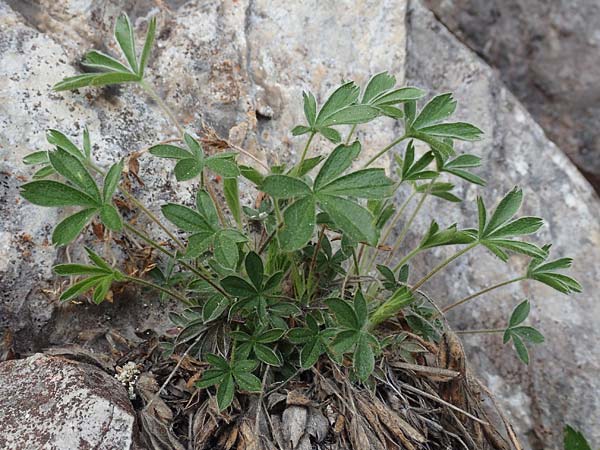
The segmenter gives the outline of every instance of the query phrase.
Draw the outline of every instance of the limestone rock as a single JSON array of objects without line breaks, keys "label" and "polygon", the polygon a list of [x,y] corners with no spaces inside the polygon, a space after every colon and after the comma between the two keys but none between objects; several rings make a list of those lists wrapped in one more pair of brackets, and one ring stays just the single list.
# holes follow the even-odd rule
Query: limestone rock
[{"label": "limestone rock", "polygon": [[[47,241],[58,213],[23,203],[18,199],[18,185],[32,173],[20,160],[31,151],[45,148],[44,129],[57,127],[75,138],[86,124],[90,127],[96,157],[104,165],[173,135],[173,131],[154,104],[149,104],[136,88],[83,89],[73,93],[51,93],[50,85],[79,71],[78,62],[91,46],[115,53],[109,32],[116,15],[123,9],[130,13],[140,39],[149,15],[158,14],[160,25],[148,75],[186,128],[198,132],[204,122],[263,161],[286,162],[297,158],[305,138],[292,138],[289,131],[302,117],[301,89],[310,89],[320,99],[341,80],[351,78],[363,83],[370,74],[389,69],[399,80],[436,92],[454,90],[460,102],[459,114],[486,130],[487,138],[475,146],[484,157],[489,187],[485,191],[461,185],[458,190],[468,201],[456,209],[432,200],[428,207],[445,226],[455,221],[467,227],[473,225],[475,195],[482,192],[490,205],[517,183],[526,191],[525,213],[543,215],[549,222],[540,238],[555,241],[555,253],[576,257],[575,274],[589,294],[568,299],[538,285],[515,286],[482,299],[449,318],[455,328],[502,326],[512,305],[527,295],[535,305],[533,321],[547,335],[547,342],[534,350],[531,369],[524,368],[496,338],[469,338],[471,363],[504,402],[528,448],[558,448],[562,426],[566,420],[597,440],[600,404],[597,374],[600,358],[594,345],[598,338],[599,305],[593,299],[598,280],[600,202],[591,188],[487,65],[457,40],[416,1],[407,17],[404,0],[366,0],[358,2],[269,2],[265,0],[155,1],[41,0],[31,9],[26,2],[0,0],[0,97],[0,199],[0,242],[0,326],[16,331],[16,345],[22,353],[71,340],[88,327],[115,328],[130,336],[137,329],[165,327],[165,307],[149,297],[116,298],[115,304],[58,306],[55,293],[63,286],[50,273],[49,266],[67,258],[64,250],[57,252]],[[509,269],[481,251],[457,263],[426,286],[442,305],[490,283],[521,272],[527,260],[514,258]],[[135,186],[137,192],[155,213],[165,201],[193,202],[195,183],[175,183],[170,164],[143,154],[139,174],[145,186]],[[381,119],[373,127],[357,129],[366,157],[390,142],[401,129],[390,119]],[[417,260],[416,272],[441,260],[444,252],[433,252]],[[316,142],[315,154],[330,146],[325,141]],[[78,261],[77,243],[70,253]],[[246,192],[245,202],[250,204],[252,192]],[[419,239],[412,233],[407,242]],[[422,229],[426,212],[419,219]],[[90,231],[85,241],[94,241]]]},{"label": "limestone rock", "polygon": [[600,80],[598,68],[600,64],[600,34],[597,27],[600,22],[600,4],[595,0],[546,1],[542,0],[426,0],[441,22],[450,28],[466,44],[484,57],[487,62],[498,69],[502,78],[517,97],[521,100],[550,137],[574,161],[596,188],[600,190],[600,91],[598,87]]},{"label": "limestone rock", "polygon": [[138,448],[135,441],[135,414],[124,387],[115,379],[93,366],[64,359],[36,354],[26,359],[8,361],[0,364],[0,419],[2,426],[0,433],[0,448],[8,450],[40,449],[45,450],[104,450],[121,449],[126,450]]},{"label": "limestone rock", "polygon": [[[430,217],[439,217],[446,227],[455,222],[464,228],[476,225],[476,195],[483,195],[487,205],[492,206],[516,184],[524,189],[523,215],[538,215],[547,221],[537,241],[540,245],[553,241],[552,255],[574,257],[573,275],[583,284],[584,294],[568,297],[535,282],[513,285],[478,298],[449,316],[450,324],[456,329],[496,328],[504,326],[514,305],[528,297],[532,304],[531,323],[546,335],[546,342],[532,348],[532,361],[529,368],[519,363],[511,347],[502,345],[500,336],[464,336],[471,366],[503,401],[528,448],[562,449],[562,430],[566,422],[583,430],[594,443],[600,441],[600,397],[594,393],[600,392],[600,352],[596,343],[600,338],[598,323],[600,312],[597,291],[600,274],[600,203],[593,189],[557,147],[546,138],[542,129],[495,75],[494,71],[463,45],[417,1],[411,3],[407,19],[407,82],[433,92],[452,92],[456,94],[459,118],[476,124],[486,132],[483,141],[468,146],[469,151],[478,150],[483,159],[481,174],[489,183],[485,188],[460,183],[458,193],[466,200],[460,208],[445,206],[443,201],[433,200],[412,229],[425,229]],[[459,260],[423,287],[443,306],[497,282],[523,274],[528,258],[513,257],[507,266],[482,248]],[[421,267],[414,279],[455,250],[447,249],[426,254],[417,261]],[[413,243],[420,237],[413,234]]]}]

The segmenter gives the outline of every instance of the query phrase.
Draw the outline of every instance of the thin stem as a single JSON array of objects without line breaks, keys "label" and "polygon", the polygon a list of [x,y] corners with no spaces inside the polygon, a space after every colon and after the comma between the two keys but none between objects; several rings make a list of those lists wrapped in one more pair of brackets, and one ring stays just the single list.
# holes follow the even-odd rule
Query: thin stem
[{"label": "thin stem", "polygon": [[357,124],[354,124],[351,129],[345,141],[345,145],[347,146],[348,145],[355,130],[357,126]]},{"label": "thin stem", "polygon": [[133,203],[139,208],[154,222],[175,242],[178,247],[185,250],[185,245],[156,217],[153,213],[131,194],[128,190],[121,186],[119,186],[119,190]]},{"label": "thin stem", "polygon": [[498,288],[514,283],[527,279],[523,276],[516,278],[505,281],[488,287],[468,296],[445,307],[440,312],[445,314],[445,313],[471,300],[489,292]]},{"label": "thin stem", "polygon": [[[313,287],[313,282],[314,272],[316,265],[317,257],[321,247],[322,240],[324,236],[325,231],[325,227],[323,224],[318,236],[317,242],[314,249],[313,255],[310,262],[309,269],[308,279],[309,285],[309,289],[312,291]],[[310,300],[314,292],[311,292],[310,292],[308,296],[310,304]]]},{"label": "thin stem", "polygon": [[422,195],[415,209],[411,215],[409,219],[404,225],[400,233],[393,246],[391,251],[386,260],[386,264],[390,262],[394,254],[400,247],[405,238],[409,231],[412,224],[417,216],[429,194],[434,180],[432,180],[427,189]]},{"label": "thin stem", "polygon": [[397,139],[381,150],[374,156],[370,159],[367,162],[363,167],[363,168],[367,168],[369,166],[378,159],[384,154],[396,145],[408,137],[407,135],[402,135],[401,137]]},{"label": "thin stem", "polygon": [[[406,208],[412,199],[416,194],[416,192],[412,192],[399,209],[388,226],[383,236],[380,240],[381,245],[385,243],[394,227],[400,218],[403,214]],[[366,266],[366,270],[362,273],[369,273],[371,270],[374,263],[377,258],[378,249],[375,247],[369,260],[368,264]]]},{"label": "thin stem", "polygon": [[139,83],[142,88],[158,105],[167,116],[172,123],[177,129],[180,135],[183,136],[184,134],[184,129],[179,122],[171,110],[156,92],[154,88],[150,84],[143,80]]},{"label": "thin stem", "polygon": [[392,270],[395,272],[399,269],[413,257],[421,251],[421,247],[416,247],[397,263]]},{"label": "thin stem", "polygon": [[457,334],[484,334],[501,333],[505,332],[505,329],[480,329],[476,330],[455,330],[454,332]]},{"label": "thin stem", "polygon": [[445,260],[437,266],[435,268],[412,287],[413,292],[417,290],[426,282],[441,270],[452,262],[472,249],[477,246],[480,242],[474,242],[462,250],[456,253],[450,257]]},{"label": "thin stem", "polygon": [[182,302],[187,305],[190,305],[190,301],[187,298],[180,295],[179,294],[161,286],[145,280],[141,278],[129,276],[124,277],[130,281],[141,285],[147,287],[158,290]]},{"label": "thin stem", "polygon": [[312,132],[309,137],[307,142],[304,148],[299,162],[295,168],[294,173],[296,176],[299,172],[302,166],[307,154],[309,148],[316,133]]},{"label": "thin stem", "polygon": [[208,283],[216,290],[228,298],[230,298],[229,294],[228,294],[206,274],[182,260],[177,258],[175,254],[167,250],[144,233],[129,224],[125,222],[124,227],[140,238],[152,247],[177,261],[178,264],[194,273],[196,275]]}]

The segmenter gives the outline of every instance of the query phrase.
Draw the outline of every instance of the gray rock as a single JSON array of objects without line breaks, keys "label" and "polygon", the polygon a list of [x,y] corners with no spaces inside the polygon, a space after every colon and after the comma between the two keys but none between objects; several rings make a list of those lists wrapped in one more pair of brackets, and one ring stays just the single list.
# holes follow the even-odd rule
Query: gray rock
[{"label": "gray rock", "polygon": [[40,449],[45,450],[92,450],[133,449],[138,448],[135,441],[135,413],[124,388],[117,380],[93,366],[64,359],[36,354],[26,359],[8,361],[0,364],[0,419],[2,426],[0,433],[0,448],[8,450]]},{"label": "gray rock", "polygon": [[551,139],[572,159],[596,188],[600,189],[600,77],[598,69],[600,65],[600,34],[597,27],[600,22],[600,3],[596,0],[425,0],[441,22],[447,26],[465,43],[485,58],[487,62],[499,70],[502,78],[514,93],[526,106]]},{"label": "gray rock", "polygon": [[[544,132],[486,64],[464,46],[416,0],[408,10],[406,81],[434,92],[456,92],[459,117],[476,124],[487,133],[482,142],[460,147],[478,151],[485,161],[481,174],[489,183],[485,188],[460,184],[458,191],[467,201],[457,208],[436,200],[430,202],[414,230],[426,228],[430,217],[438,217],[446,226],[456,222],[465,228],[476,225],[475,195],[483,195],[487,205],[492,206],[515,185],[523,187],[525,196],[522,214],[542,216],[547,223],[539,234],[538,243],[554,242],[552,256],[571,256],[575,259],[573,273],[584,286],[584,294],[567,297],[538,283],[515,284],[477,299],[449,315],[450,323],[456,329],[496,328],[504,326],[513,307],[527,297],[532,301],[531,323],[545,334],[547,342],[532,349],[532,361],[529,368],[519,363],[511,348],[502,345],[500,336],[464,336],[471,365],[502,401],[528,448],[562,449],[562,430],[566,422],[581,429],[594,442],[600,442],[600,398],[597,394],[600,390],[600,352],[596,343],[600,338],[598,323],[600,312],[597,291],[600,274],[600,203],[592,188],[558,148],[544,136]],[[507,266],[483,249],[475,249],[424,286],[442,307],[492,284],[523,274],[528,258],[513,257]],[[429,252],[416,261],[421,265],[420,276],[455,250]],[[412,234],[413,242],[420,237]]]},{"label": "gray rock", "polygon": [[[453,90],[461,102],[460,114],[484,128],[488,137],[476,147],[485,158],[489,188],[484,191],[461,185],[458,190],[469,201],[459,207],[448,207],[432,200],[426,212],[445,211],[440,222],[472,225],[475,194],[482,192],[490,205],[515,184],[523,185],[527,194],[525,213],[543,215],[549,221],[541,240],[555,240],[555,254],[576,257],[575,273],[589,293],[597,287],[600,231],[597,221],[600,205],[592,189],[489,68],[416,3],[407,19],[403,0],[373,0],[361,2],[289,2],[284,5],[266,1],[166,1],[172,11],[159,11],[160,29],[150,71],[151,79],[181,121],[192,131],[199,131],[204,122],[263,161],[278,162],[296,159],[305,139],[292,139],[289,130],[302,119],[301,89],[311,89],[320,99],[344,78],[364,82],[370,74],[388,69],[403,81],[435,91]],[[165,327],[164,308],[149,300],[149,308],[141,309],[144,300],[132,295],[98,307],[83,305],[58,306],[55,293],[62,287],[49,271],[50,264],[66,260],[65,252],[56,252],[47,242],[57,212],[19,203],[17,185],[32,172],[20,162],[23,155],[44,146],[44,130],[51,126],[76,136],[87,123],[96,144],[94,154],[106,164],[174,134],[154,104],[149,105],[135,88],[82,90],[78,93],[51,94],[49,87],[62,77],[76,73],[78,61],[89,47],[107,45],[114,17],[122,8],[131,13],[140,38],[149,15],[158,12],[155,1],[99,1],[39,0],[37,8],[26,8],[24,2],[11,1],[14,10],[0,0],[0,74],[6,82],[0,86],[0,137],[3,183],[0,215],[11,219],[0,222],[0,327],[9,327],[18,333],[16,343],[21,352],[73,340],[79,331],[92,327],[115,327],[130,337],[137,329]],[[547,343],[535,349],[531,369],[523,368],[497,338],[469,338],[472,364],[503,401],[529,448],[557,448],[562,423],[567,420],[594,438],[600,409],[596,376],[600,358],[594,347],[599,332],[592,319],[600,312],[591,295],[568,299],[530,282],[523,287],[513,287],[479,301],[450,318],[454,328],[502,326],[512,305],[527,294],[536,304],[533,321],[547,336]],[[515,257],[508,268],[482,252],[474,252],[427,286],[442,305],[508,275],[520,273],[526,261]],[[192,202],[195,184],[173,182],[170,164],[144,155],[140,159],[140,176],[146,185],[135,189],[155,213],[164,201]],[[382,119],[367,131],[357,128],[366,157],[392,140],[400,130],[392,120]],[[416,262],[430,267],[442,258],[445,252],[432,252]],[[318,141],[314,152],[329,148],[329,143]],[[79,259],[78,244],[72,246],[71,258]],[[423,213],[417,220],[422,227],[428,214]],[[246,191],[246,203],[252,202],[252,192]],[[419,237],[411,233],[408,243]]]}]

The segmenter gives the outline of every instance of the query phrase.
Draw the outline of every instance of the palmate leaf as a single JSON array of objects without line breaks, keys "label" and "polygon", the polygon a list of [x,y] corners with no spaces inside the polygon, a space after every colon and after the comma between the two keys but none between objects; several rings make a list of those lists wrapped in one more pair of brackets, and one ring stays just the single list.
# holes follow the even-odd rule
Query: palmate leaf
[{"label": "palmate leaf", "polygon": [[430,151],[423,154],[415,163],[415,150],[413,140],[409,140],[404,158],[404,159],[397,155],[394,156],[399,166],[398,173],[401,182],[406,181],[416,181],[436,178],[438,176],[438,172],[427,168],[435,160],[434,152]]},{"label": "palmate leaf", "polygon": [[89,86],[101,86],[131,82],[141,82],[143,78],[153,44],[156,28],[156,17],[150,19],[142,53],[138,61],[133,28],[127,15],[123,14],[116,19],[114,35],[126,61],[126,65],[109,55],[93,50],[87,53],[82,62],[85,66],[100,72],[88,73],[66,78],[52,87],[56,91],[71,90]]},{"label": "palmate leaf", "polygon": [[515,187],[501,200],[489,220],[485,204],[481,198],[477,199],[479,220],[478,233],[478,241],[503,261],[508,261],[508,252],[518,253],[537,258],[543,258],[547,257],[547,251],[533,244],[512,239],[513,238],[534,233],[543,225],[543,221],[536,217],[524,217],[512,220],[520,208],[523,197],[522,191]]},{"label": "palmate leaf", "polygon": [[75,298],[93,289],[93,301],[97,304],[101,303],[106,297],[113,282],[126,280],[122,273],[108,265],[104,260],[90,249],[86,248],[86,252],[94,265],[64,264],[54,266],[53,270],[59,275],[66,276],[73,276],[80,275],[88,277],[75,283],[61,294],[60,300],[64,302]]},{"label": "palmate leaf", "polygon": [[193,137],[189,133],[184,133],[184,141],[187,147],[186,149],[175,145],[167,144],[159,144],[151,147],[148,152],[158,157],[178,160],[175,166],[174,171],[177,181],[186,181],[194,178],[200,175],[203,171],[205,167],[226,178],[234,178],[240,175],[240,170],[235,161],[236,153],[230,152],[224,152],[209,156],[205,156],[204,151],[200,143]]},{"label": "palmate leaf", "polygon": [[538,344],[544,342],[544,337],[539,331],[532,327],[520,325],[527,319],[530,311],[530,304],[528,300],[523,300],[513,311],[510,317],[508,325],[504,333],[503,338],[504,345],[512,340],[517,355],[524,364],[529,364],[530,359],[529,352],[525,343]]},{"label": "palmate leaf", "polygon": [[319,133],[332,142],[337,143],[341,142],[341,135],[331,126],[365,123],[377,117],[381,114],[380,110],[370,105],[357,103],[360,92],[360,90],[354,82],[347,82],[338,88],[331,94],[317,113],[317,107],[315,97],[310,93],[303,93],[305,117],[308,125],[300,125],[293,128],[292,134],[296,136],[308,133]]},{"label": "palmate leaf", "polygon": [[292,176],[275,174],[265,178],[260,189],[275,199],[297,199],[284,210],[284,224],[279,233],[279,243],[286,252],[304,247],[314,233],[316,209],[318,205],[337,226],[351,239],[356,242],[365,242],[374,246],[378,238],[378,233],[373,216],[368,210],[346,197],[354,197],[372,199],[380,199],[391,196],[393,189],[393,182],[387,177],[382,169],[366,169],[342,175],[360,152],[360,145],[358,141],[349,146],[341,145],[336,148],[323,164],[315,179],[313,189],[301,179]]},{"label": "palmate leaf", "polygon": [[[527,269],[527,278],[535,280],[545,284],[565,294],[577,293],[582,292],[582,286],[573,278],[563,274],[557,271],[570,268],[572,264],[572,258],[562,258],[547,262],[547,255],[543,257],[534,257],[531,261]],[[548,254],[551,246],[547,245],[541,249]]]},{"label": "palmate leaf", "polygon": [[422,90],[412,87],[394,88],[396,81],[395,77],[386,72],[382,72],[372,77],[366,86],[360,103],[373,106],[379,109],[383,115],[396,119],[404,117],[403,111],[396,106],[400,104],[409,101],[413,101],[420,98],[425,94]]}]

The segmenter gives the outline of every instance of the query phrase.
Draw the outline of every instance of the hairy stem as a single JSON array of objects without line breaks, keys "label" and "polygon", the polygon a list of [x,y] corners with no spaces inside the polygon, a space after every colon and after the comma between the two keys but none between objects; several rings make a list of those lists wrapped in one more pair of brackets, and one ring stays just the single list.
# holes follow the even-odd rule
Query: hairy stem
[{"label": "hairy stem", "polygon": [[404,240],[410,229],[414,221],[428,196],[433,185],[434,180],[432,180],[429,185],[427,190],[422,194],[416,207],[406,223],[405,223],[388,256],[386,260],[387,265],[391,260],[396,251],[400,248],[400,246]]},{"label": "hairy stem", "polygon": [[350,140],[356,129],[357,125],[358,124],[354,124],[351,129],[345,141],[345,144],[346,146],[349,145]]},{"label": "hairy stem", "polygon": [[139,208],[155,223],[163,230],[176,245],[182,249],[185,249],[185,246],[182,241],[177,238],[155,215],[132,194],[128,190],[121,186],[119,186],[119,189],[123,194],[126,197]]},{"label": "hairy stem", "polygon": [[374,162],[391,149],[399,143],[408,137],[407,135],[402,135],[401,137],[397,139],[381,150],[379,152],[366,162],[363,168],[367,168],[368,167]]},{"label": "hairy stem", "polygon": [[479,329],[477,330],[455,330],[456,335],[457,334],[487,334],[500,333],[504,333],[506,329]]},{"label": "hairy stem", "polygon": [[154,88],[150,84],[143,80],[139,84],[146,93],[154,100],[176,128],[182,137],[184,133],[184,129],[179,122],[172,111],[168,106],[157,93]]},{"label": "hairy stem", "polygon": [[525,275],[516,278],[505,281],[488,287],[468,296],[445,307],[440,312],[444,314],[453,309],[471,300],[489,292],[507,285],[521,281],[526,279]]},{"label": "hairy stem", "polygon": [[176,254],[171,252],[156,242],[147,235],[126,222],[125,221],[124,227],[131,232],[140,238],[149,245],[167,256],[176,260],[178,264],[190,271],[211,285],[213,288],[226,297],[230,298],[229,294],[228,294],[206,274],[189,264],[177,258]]},{"label": "hairy stem", "polygon": [[469,245],[462,250],[458,251],[453,255],[445,260],[437,266],[429,273],[419,281],[411,288],[413,292],[417,290],[426,282],[436,274],[452,262],[472,249],[477,246],[480,242],[476,242]]},{"label": "hairy stem", "polygon": [[316,133],[315,132],[311,132],[311,133],[304,148],[300,159],[293,172],[294,176],[298,174],[303,164],[308,152],[309,148]]},{"label": "hairy stem", "polygon": [[158,290],[182,302],[187,305],[190,305],[191,303],[187,298],[182,296],[179,294],[164,287],[148,281],[138,277],[126,276],[125,278],[129,281],[139,284],[143,286]]}]

